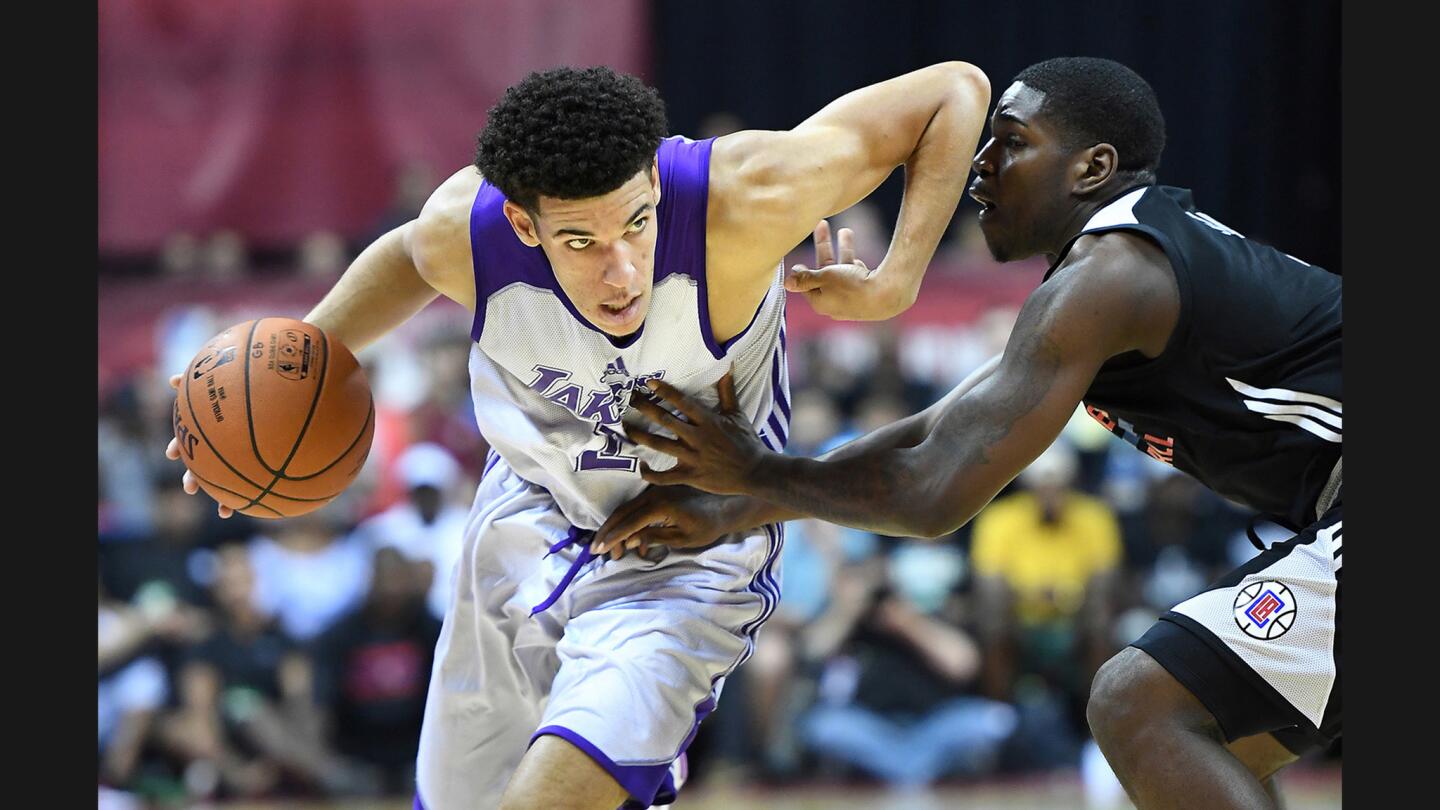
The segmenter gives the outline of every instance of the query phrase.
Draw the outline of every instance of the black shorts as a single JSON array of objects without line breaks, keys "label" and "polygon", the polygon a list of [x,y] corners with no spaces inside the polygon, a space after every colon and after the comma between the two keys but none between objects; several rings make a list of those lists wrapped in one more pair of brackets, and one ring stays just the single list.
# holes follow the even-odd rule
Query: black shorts
[{"label": "black shorts", "polygon": [[1319,520],[1291,539],[1276,544],[1167,613],[1132,645],[1148,653],[1208,708],[1228,741],[1270,731],[1297,755],[1312,745],[1327,746],[1341,735],[1340,662],[1340,594],[1342,534],[1341,509],[1338,504]]}]

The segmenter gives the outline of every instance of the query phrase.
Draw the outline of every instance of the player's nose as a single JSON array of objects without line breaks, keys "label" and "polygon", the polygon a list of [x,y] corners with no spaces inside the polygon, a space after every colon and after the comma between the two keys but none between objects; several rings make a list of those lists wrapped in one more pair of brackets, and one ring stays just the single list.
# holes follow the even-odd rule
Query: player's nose
[{"label": "player's nose", "polygon": [[994,168],[993,163],[990,158],[990,149],[995,142],[993,138],[984,144],[976,154],[972,160],[972,168],[978,175],[987,176],[994,172]]},{"label": "player's nose", "polygon": [[605,269],[602,275],[602,280],[609,286],[627,289],[632,286],[633,281],[638,272],[634,259],[634,255],[628,245],[620,241],[606,255]]}]

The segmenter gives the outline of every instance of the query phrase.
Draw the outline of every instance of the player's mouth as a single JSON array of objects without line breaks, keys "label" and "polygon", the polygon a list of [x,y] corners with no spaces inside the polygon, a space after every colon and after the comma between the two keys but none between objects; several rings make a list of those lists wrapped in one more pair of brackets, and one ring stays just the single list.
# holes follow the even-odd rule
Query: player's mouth
[{"label": "player's mouth", "polygon": [[601,303],[598,309],[599,316],[608,326],[617,327],[622,327],[631,323],[638,315],[644,294],[637,294],[632,297],[615,302]]},{"label": "player's mouth", "polygon": [[981,220],[988,218],[994,211],[996,207],[995,201],[988,189],[981,189],[977,183],[971,185],[969,189],[969,195],[981,206],[981,210],[978,216]]}]

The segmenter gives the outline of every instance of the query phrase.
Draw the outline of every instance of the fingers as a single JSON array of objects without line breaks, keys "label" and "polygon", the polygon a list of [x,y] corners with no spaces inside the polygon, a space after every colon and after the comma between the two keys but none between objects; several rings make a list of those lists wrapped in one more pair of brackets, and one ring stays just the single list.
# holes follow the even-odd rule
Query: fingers
[{"label": "fingers", "polygon": [[739,413],[738,398],[735,391],[733,377],[733,365],[732,370],[725,373],[716,383],[716,389],[719,400],[719,407],[722,413],[729,414]]},{"label": "fingers", "polygon": [[821,286],[823,277],[820,271],[809,269],[797,264],[788,271],[784,280],[785,289],[789,292],[803,293],[815,290]]},{"label": "fingers", "polygon": [[166,448],[165,453],[166,457],[171,460],[180,460],[180,452],[178,439],[172,437]]},{"label": "fingers", "polygon": [[843,228],[838,231],[839,253],[839,258],[838,260],[840,264],[852,264],[855,260],[855,251],[853,230],[848,228]]},{"label": "fingers", "polygon": [[631,407],[658,425],[669,430],[678,436],[691,427],[657,403],[642,395],[634,395],[631,400]]},{"label": "fingers", "polygon": [[646,382],[647,386],[666,402],[672,405],[692,423],[700,421],[706,413],[706,408],[678,389],[662,380],[652,378]]},{"label": "fingers", "polygon": [[169,379],[169,385],[173,388],[178,390],[183,376],[182,374],[174,374]]},{"label": "fingers", "polygon": [[663,471],[658,471],[648,466],[647,462],[641,461],[639,466],[642,479],[652,484],[669,485],[689,483],[690,470],[682,465]]},{"label": "fingers", "polygon": [[690,455],[688,446],[679,441],[654,434],[637,427],[628,427],[626,436],[634,443],[679,459]]},{"label": "fingers", "polygon": [[187,494],[196,495],[199,489],[198,482],[192,472],[187,469],[182,476],[182,487]]},{"label": "fingers", "polygon": [[231,508],[222,504],[218,504],[217,512],[219,517],[223,519],[228,519],[234,515],[234,510]]},{"label": "fingers", "polygon": [[828,221],[823,219],[816,225],[813,234],[813,239],[816,258],[815,262],[817,267],[822,267],[834,264],[834,251],[831,241],[831,233]]},{"label": "fingers", "polygon": [[614,545],[648,525],[666,520],[663,510],[643,495],[620,507],[597,531],[590,546],[592,554],[599,555],[608,552]]}]

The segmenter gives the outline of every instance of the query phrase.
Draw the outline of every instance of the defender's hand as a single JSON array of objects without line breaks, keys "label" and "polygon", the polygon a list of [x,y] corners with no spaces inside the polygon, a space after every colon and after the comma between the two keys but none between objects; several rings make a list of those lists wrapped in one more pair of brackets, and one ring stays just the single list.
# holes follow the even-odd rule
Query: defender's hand
[{"label": "defender's hand", "polygon": [[637,444],[674,457],[679,461],[673,469],[658,471],[641,462],[641,478],[653,484],[685,484],[716,494],[746,494],[754,471],[769,452],[739,409],[731,373],[727,372],[716,384],[719,400],[718,409],[713,411],[661,380],[653,379],[646,383],[659,399],[675,407],[684,418],[679,418],[642,394],[632,397],[632,408],[654,423],[671,431],[678,438],[672,439],[651,433],[638,426],[627,426],[627,436]]},{"label": "defender's hand", "polygon": [[596,532],[590,547],[591,552],[597,556],[607,554],[613,559],[618,559],[633,548],[643,555],[653,543],[676,548],[701,548],[713,543],[721,536],[747,527],[734,525],[729,507],[735,499],[730,496],[713,495],[687,486],[651,486],[618,508]]},{"label": "defender's hand", "polygon": [[[182,477],[182,487],[187,494],[194,495],[199,491],[198,481],[187,467]],[[178,439],[172,437],[165,451],[166,457],[172,460],[180,460],[180,451]],[[222,518],[230,518],[234,513],[233,509],[222,504],[217,504],[218,515]],[[178,391],[183,375],[175,374],[169,380],[170,386]]]},{"label": "defender's hand", "polygon": [[786,272],[785,285],[786,291],[802,294],[817,312],[837,320],[885,320],[904,311],[912,301],[908,301],[886,281],[886,276],[877,269],[872,269],[855,256],[853,233],[848,227],[838,231],[839,255],[837,262],[828,221],[822,219],[813,232],[816,270],[797,264]]}]

